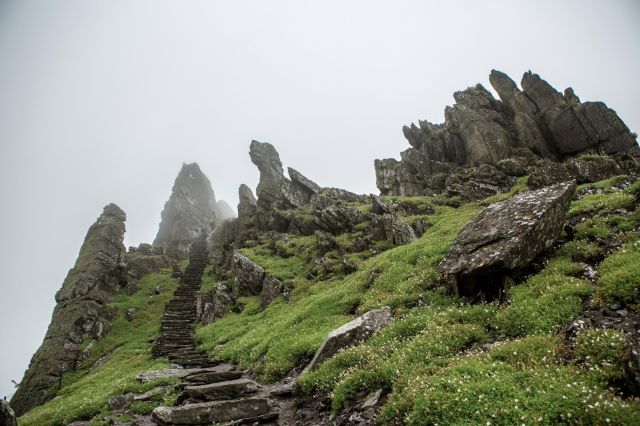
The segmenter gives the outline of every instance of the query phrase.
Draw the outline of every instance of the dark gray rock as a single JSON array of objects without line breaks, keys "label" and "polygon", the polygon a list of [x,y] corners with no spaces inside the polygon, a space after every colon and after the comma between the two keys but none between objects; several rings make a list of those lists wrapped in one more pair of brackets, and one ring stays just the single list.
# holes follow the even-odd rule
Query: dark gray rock
[{"label": "dark gray rock", "polygon": [[126,254],[126,260],[129,272],[135,279],[139,279],[150,273],[154,273],[158,272],[163,268],[167,268],[170,266],[165,257],[161,255],[150,254],[139,250],[135,252],[130,252]]},{"label": "dark gray rock", "polygon": [[310,371],[314,369],[322,363],[334,355],[341,349],[353,346],[361,342],[375,333],[392,321],[391,310],[388,306],[372,310],[331,332],[328,335],[323,342],[310,363],[306,366],[304,371]]},{"label": "dark gray rock", "polygon": [[564,164],[550,161],[545,161],[538,164],[529,175],[527,185],[532,189],[539,189],[543,187],[553,185],[559,182],[565,182],[573,179],[573,175],[568,170]]},{"label": "dark gray rock", "polygon": [[119,395],[112,397],[108,400],[108,404],[109,410],[117,412],[122,412],[126,410],[131,402],[133,401],[134,395],[129,393],[123,395]]},{"label": "dark gray rock", "polygon": [[620,168],[614,159],[608,156],[593,155],[568,159],[565,163],[565,165],[570,174],[576,179],[578,184],[596,182],[621,173]]},{"label": "dark gray rock", "polygon": [[130,322],[134,320],[136,316],[137,312],[136,308],[130,308],[126,311],[125,315],[125,319]]},{"label": "dark gray rock", "polygon": [[186,386],[184,390],[186,395],[197,400],[206,400],[210,401],[219,400],[233,399],[257,392],[258,388],[257,384],[253,380],[242,378],[220,382],[201,385]]},{"label": "dark gray rock", "polygon": [[338,245],[332,235],[324,231],[316,230],[314,234],[316,239],[316,243],[319,253],[323,255],[330,251],[338,248]]},{"label": "dark gray rock", "polygon": [[63,373],[74,368],[81,351],[81,344],[87,339],[100,340],[110,328],[114,313],[106,305],[117,291],[127,283],[125,256],[126,252],[123,243],[126,214],[114,204],[109,204],[94,224],[90,227],[75,264],[68,274],[61,288],[56,295],[56,304],[49,327],[42,344],[33,357],[19,388],[10,402],[17,415],[21,415],[42,402]]},{"label": "dark gray rock", "polygon": [[313,194],[320,193],[321,187],[314,182],[309,179],[293,168],[289,167],[288,170],[288,174],[290,178],[294,185],[295,185],[304,191],[308,193],[309,196]]},{"label": "dark gray rock", "polygon": [[462,229],[438,267],[439,273],[445,276],[457,295],[474,296],[478,293],[488,299],[494,298],[501,289],[501,283],[495,282],[507,273],[526,266],[542,251],[551,246],[563,228],[567,211],[576,188],[575,180],[534,191],[519,193],[509,200],[493,204],[488,207]]},{"label": "dark gray rock", "polygon": [[221,364],[213,367],[201,368],[175,368],[159,370],[153,370],[141,372],[135,377],[142,383],[147,383],[166,378],[183,378],[194,375],[203,374],[232,371],[235,369],[233,365],[229,364]]},{"label": "dark gray rock", "polygon": [[281,281],[274,277],[266,275],[263,281],[262,285],[262,289],[260,293],[260,308],[263,310],[275,300],[284,290],[284,286]]},{"label": "dark gray rock", "polygon": [[371,194],[372,208],[372,212],[375,214],[381,215],[385,214],[389,214],[393,213],[392,209],[388,206],[377,196],[373,194]]},{"label": "dark gray rock", "polygon": [[205,293],[200,295],[197,304],[197,317],[202,324],[209,324],[224,316],[233,301],[230,289],[223,283],[217,283],[211,291]]},{"label": "dark gray rock", "polygon": [[221,221],[217,203],[209,180],[200,169],[197,163],[184,164],[175,181],[170,198],[165,204],[162,214],[159,229],[153,244],[164,249],[165,253],[171,257],[184,258],[188,257],[189,247],[200,235],[207,234]]},{"label": "dark gray rock", "polygon": [[10,406],[8,402],[4,400],[0,400],[0,425],[5,426],[17,426],[17,423],[14,411]]},{"label": "dark gray rock", "polygon": [[235,277],[232,289],[233,298],[236,299],[241,296],[256,295],[260,293],[262,289],[262,284],[265,277],[265,273],[264,269],[239,252],[234,252],[233,257],[233,262]]},{"label": "dark gray rock", "polygon": [[245,398],[226,401],[217,401],[189,404],[177,407],[159,407],[153,410],[152,416],[155,421],[160,424],[170,424],[193,425],[229,422],[257,418],[272,413],[272,408],[268,399],[264,398]]},{"label": "dark gray rock", "polygon": [[410,243],[417,239],[415,234],[413,228],[397,215],[395,214],[385,214],[381,215],[373,215],[371,225],[373,238],[377,240],[385,240],[394,245],[402,245]]}]

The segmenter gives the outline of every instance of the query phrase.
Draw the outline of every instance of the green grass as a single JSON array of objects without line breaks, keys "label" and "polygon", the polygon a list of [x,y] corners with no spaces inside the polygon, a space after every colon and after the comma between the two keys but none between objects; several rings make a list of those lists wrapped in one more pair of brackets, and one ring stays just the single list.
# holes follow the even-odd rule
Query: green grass
[{"label": "green grass", "polygon": [[603,211],[613,211],[617,209],[627,208],[633,205],[634,199],[633,195],[620,191],[612,191],[603,193],[586,195],[578,200],[573,202],[567,217],[572,217],[580,214],[600,212]]},{"label": "green grass", "polygon": [[601,304],[617,303],[628,304],[638,304],[640,301],[640,261],[640,240],[636,239],[626,244],[603,261],[598,269],[599,275],[596,291],[596,300]]},{"label": "green grass", "polygon": [[571,276],[580,270],[580,266],[565,258],[560,257],[555,259],[540,273],[528,279],[525,283],[511,288],[509,292],[510,304],[499,313],[496,318],[496,325],[499,331],[505,335],[515,337],[538,333],[548,333],[578,316],[581,311],[581,299],[591,294],[592,289],[588,282]]},{"label": "green grass", "polygon": [[603,381],[605,385],[614,380],[621,379],[624,375],[623,360],[624,333],[616,330],[596,329],[585,329],[577,335],[575,343],[574,353],[579,365],[592,374],[598,379]]},{"label": "green grass", "polygon": [[[110,306],[116,309],[117,315],[108,334],[93,347],[91,354],[78,371],[65,374],[62,389],[57,393],[56,398],[31,410],[19,419],[19,425],[65,425],[80,419],[89,419],[96,415],[107,411],[107,402],[110,397],[128,392],[142,393],[158,385],[162,381],[145,384],[139,383],[135,377],[141,371],[164,368],[170,365],[165,359],[153,359],[150,352],[152,340],[158,335],[160,322],[166,302],[171,298],[176,285],[176,280],[165,274],[149,274],[140,280],[138,292],[130,296],[120,291]],[[137,308],[136,317],[131,323],[124,318],[128,308]],[[92,364],[106,354],[111,354],[101,366],[91,370]],[[167,290],[159,295],[150,296],[150,290],[158,286]]]},{"label": "green grass", "polygon": [[[259,313],[257,298],[246,298],[246,309],[240,314],[230,313],[218,321],[198,329],[197,336],[201,346],[214,357],[219,357],[237,362],[243,367],[254,368],[259,378],[272,382],[282,377],[303,359],[310,359],[328,332],[349,321],[358,313],[363,313],[373,308],[388,305],[400,310],[404,310],[407,303],[416,301],[423,295],[435,300],[442,296],[428,291],[436,285],[436,266],[462,226],[480,211],[477,206],[471,205],[455,210],[448,207],[439,207],[432,218],[434,224],[421,239],[411,244],[391,249],[361,263],[358,271],[345,277],[314,283],[297,278],[289,303],[279,300]],[[251,254],[252,259],[276,276],[285,274],[285,263],[294,257],[285,259],[275,258],[265,253],[261,255],[254,250]],[[294,269],[287,271],[288,277],[292,278],[299,275],[304,268]]]}]

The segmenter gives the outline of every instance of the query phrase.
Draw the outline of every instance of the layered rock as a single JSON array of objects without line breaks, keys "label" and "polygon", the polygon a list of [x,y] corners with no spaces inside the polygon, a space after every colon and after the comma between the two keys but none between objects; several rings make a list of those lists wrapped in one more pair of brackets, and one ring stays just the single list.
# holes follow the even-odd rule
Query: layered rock
[{"label": "layered rock", "polygon": [[188,256],[190,246],[198,237],[208,234],[220,222],[223,215],[220,212],[209,180],[200,169],[197,163],[183,164],[182,168],[175,181],[170,198],[165,204],[161,217],[161,222],[153,245],[161,247],[170,257],[184,258]]},{"label": "layered rock", "polygon": [[[387,159],[375,161],[377,185],[383,195],[431,195],[439,193],[458,195],[467,200],[480,199],[509,189],[514,183],[513,177],[522,176],[536,169],[542,160],[561,162],[584,153],[605,155],[638,154],[636,139],[616,113],[601,102],[581,102],[570,87],[562,95],[536,74],[528,72],[522,77],[522,91],[506,74],[493,70],[489,81],[501,98],[497,101],[481,84],[454,94],[455,104],[445,109],[445,122],[438,125],[423,121],[402,129],[411,147],[401,154],[401,160]],[[608,176],[618,172],[613,166],[605,170]],[[579,177],[574,169],[568,169],[572,177]],[[637,168],[637,162],[632,159],[631,168]],[[601,179],[601,173],[592,177]]]},{"label": "layered rock", "polygon": [[12,400],[12,405],[19,416],[35,406],[45,402],[50,388],[56,385],[65,371],[75,370],[81,351],[81,344],[87,339],[97,340],[103,337],[110,328],[114,313],[106,305],[119,288],[126,284],[125,249],[123,243],[126,215],[116,204],[109,204],[94,224],[89,229],[75,264],[68,274],[61,288],[56,295],[56,304],[49,327],[42,344],[34,355],[22,381]]},{"label": "layered rock", "polygon": [[519,193],[509,200],[490,205],[462,229],[438,267],[439,272],[446,277],[456,294],[474,298],[479,294],[483,300],[491,300],[498,296],[503,287],[502,278],[508,273],[525,267],[541,252],[551,246],[561,232],[576,186],[575,182],[571,181],[534,191]]}]

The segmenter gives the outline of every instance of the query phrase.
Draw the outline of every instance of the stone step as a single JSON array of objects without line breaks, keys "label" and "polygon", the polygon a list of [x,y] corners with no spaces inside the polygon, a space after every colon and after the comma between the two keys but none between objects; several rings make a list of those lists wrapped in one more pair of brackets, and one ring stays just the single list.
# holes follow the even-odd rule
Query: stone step
[{"label": "stone step", "polygon": [[239,379],[244,374],[240,371],[210,371],[206,372],[197,373],[190,375],[186,376],[182,379],[187,382],[191,382],[187,385],[198,384],[209,384],[222,382]]},{"label": "stone step", "polygon": [[174,377],[181,378],[193,375],[216,372],[227,372],[235,370],[235,366],[227,363],[220,363],[213,367],[189,369],[179,368],[156,370],[152,370],[139,373],[137,377],[142,383],[146,383],[152,381],[163,378],[169,378]]},{"label": "stone step", "polygon": [[250,398],[189,404],[177,407],[158,407],[152,411],[153,420],[162,425],[171,424],[193,425],[204,424],[232,422],[242,420],[246,420],[274,413],[269,400],[265,398],[259,398]]},{"label": "stone step", "polygon": [[184,388],[184,392],[188,397],[200,400],[210,401],[236,399],[243,396],[258,392],[258,385],[252,380],[245,378],[240,378],[223,382],[200,385],[188,386]]}]

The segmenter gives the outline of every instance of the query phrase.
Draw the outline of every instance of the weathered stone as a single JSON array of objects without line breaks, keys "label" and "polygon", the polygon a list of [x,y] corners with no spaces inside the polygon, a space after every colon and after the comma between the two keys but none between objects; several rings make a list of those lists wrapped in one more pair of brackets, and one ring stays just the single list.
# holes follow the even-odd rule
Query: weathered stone
[{"label": "weathered stone", "polygon": [[525,167],[522,162],[517,159],[512,158],[508,158],[500,161],[497,165],[498,170],[505,174],[509,176],[523,176],[527,173]]},{"label": "weathered stone", "polygon": [[8,402],[4,400],[0,400],[0,425],[5,426],[17,426],[17,423],[14,411],[10,406]]},{"label": "weathered stone", "polygon": [[364,217],[362,213],[356,209],[345,205],[334,204],[315,212],[314,222],[317,226],[317,227],[334,235],[336,235],[353,230],[354,226],[363,221]]},{"label": "weathered stone", "polygon": [[153,245],[146,243],[140,243],[137,249],[138,252],[145,254],[154,254],[154,250]]},{"label": "weathered stone", "polygon": [[260,308],[265,309],[269,305],[283,292],[284,286],[281,281],[276,278],[272,276],[266,275],[263,281],[262,285],[262,289],[260,293]]},{"label": "weathered stone", "polygon": [[529,175],[527,183],[530,189],[538,189],[547,186],[553,185],[559,182],[565,182],[574,179],[572,175],[564,164],[550,161],[546,161],[539,164]]},{"label": "weathered stone", "polygon": [[153,410],[152,416],[155,421],[160,424],[169,424],[192,425],[219,423],[236,421],[246,419],[250,419],[272,413],[272,409],[267,398],[246,398],[226,401],[218,401],[190,404],[184,406],[174,407],[159,407]]},{"label": "weathered stone", "polygon": [[321,191],[321,187],[314,182],[309,179],[296,170],[288,166],[288,174],[293,184],[309,194],[309,196],[317,193]]},{"label": "weathered stone", "polygon": [[385,214],[381,215],[373,215],[371,226],[374,240],[385,240],[394,245],[402,245],[410,243],[417,239],[413,229],[403,220],[398,216],[394,214]]},{"label": "weathered stone", "polygon": [[215,371],[209,372],[198,373],[186,376],[184,380],[190,383],[201,383],[206,384],[216,383],[239,379],[243,373],[240,371]]},{"label": "weathered stone", "polygon": [[234,366],[230,364],[221,364],[213,367],[201,368],[177,368],[158,370],[152,370],[139,373],[136,377],[141,383],[148,383],[156,380],[168,378],[184,378],[188,376],[200,374],[234,371]]},{"label": "weathered stone", "polygon": [[201,294],[197,303],[197,317],[200,323],[205,324],[209,324],[224,316],[233,300],[230,289],[224,283],[217,283],[212,290],[204,294]]},{"label": "weathered stone", "polygon": [[136,308],[130,308],[126,311],[125,315],[125,319],[130,322],[134,320],[136,316],[137,310]]},{"label": "weathered stone", "polygon": [[521,84],[523,91],[528,98],[531,99],[540,111],[553,108],[562,102],[562,95],[557,91],[537,74],[528,71],[522,76]]},{"label": "weathered stone", "polygon": [[393,213],[393,212],[390,207],[385,204],[379,197],[373,194],[371,194],[372,206],[372,212],[375,214],[381,215],[385,214],[389,214]]},{"label": "weathered stone", "polygon": [[81,343],[87,339],[100,340],[110,328],[114,312],[105,305],[118,290],[126,284],[124,235],[125,229],[125,213],[113,203],[105,207],[102,214],[90,228],[85,239],[74,267],[70,271],[56,297],[57,304],[52,315],[52,319],[42,345],[34,355],[19,388],[13,397],[11,403],[17,415],[21,415],[33,407],[42,403],[50,389],[64,372],[74,369],[81,351]]},{"label": "weathered stone", "polygon": [[161,215],[162,219],[153,246],[163,246],[167,255],[186,259],[191,243],[204,234],[208,234],[221,221],[217,203],[209,180],[200,169],[197,163],[184,164],[175,181],[170,198],[165,204]]},{"label": "weathered stone", "polygon": [[335,330],[329,333],[317,351],[314,357],[304,370],[309,371],[314,369],[322,363],[334,355],[341,349],[353,346],[361,342],[375,333],[392,321],[391,310],[389,307],[383,307],[370,311]]},{"label": "weathered stone", "polygon": [[150,273],[160,271],[160,269],[169,267],[170,266],[165,257],[161,255],[148,254],[138,249],[136,252],[130,252],[126,254],[126,260],[128,268],[128,272],[137,279],[139,279]]},{"label": "weathered stone", "polygon": [[184,390],[185,394],[194,399],[213,401],[218,400],[233,399],[253,393],[257,392],[258,388],[257,384],[252,380],[244,378],[239,378],[222,382],[206,384],[202,385],[186,386]]},{"label": "weathered stone", "polygon": [[255,295],[259,294],[262,289],[262,285],[265,275],[264,269],[239,252],[234,252],[233,257],[233,262],[235,274],[235,277],[232,289],[233,298],[236,299],[242,296]]},{"label": "weathered stone", "polygon": [[564,224],[564,218],[567,212],[576,187],[575,181],[561,184],[515,195],[512,199],[490,205],[462,229],[438,267],[439,272],[446,276],[456,295],[475,296],[478,292],[484,297],[490,299],[497,296],[497,292],[501,291],[501,283],[496,282],[506,273],[524,267],[543,250],[550,247],[560,233]]},{"label": "weathered stone", "polygon": [[123,395],[119,395],[109,398],[108,403],[109,410],[118,412],[122,412],[126,410],[133,399],[133,394],[129,393]]},{"label": "weathered stone", "polygon": [[570,174],[576,179],[578,184],[596,182],[618,174],[620,174],[620,169],[614,160],[608,156],[603,156],[593,155],[591,156],[584,156],[570,159],[565,162],[565,165]]}]

